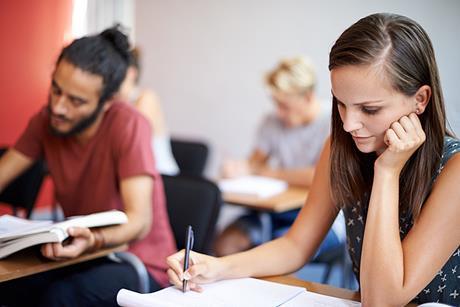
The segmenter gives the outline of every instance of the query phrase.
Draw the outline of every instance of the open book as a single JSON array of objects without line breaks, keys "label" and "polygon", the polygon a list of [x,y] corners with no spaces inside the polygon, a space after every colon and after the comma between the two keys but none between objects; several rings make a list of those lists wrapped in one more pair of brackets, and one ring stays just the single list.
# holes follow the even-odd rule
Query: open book
[{"label": "open book", "polygon": [[153,293],[143,294],[124,289],[119,291],[117,297],[117,302],[120,306],[127,307],[160,307],[176,307],[180,306],[184,307],[232,307],[236,306],[241,307],[266,306],[332,306],[355,307],[360,306],[360,303],[307,292],[305,288],[293,286],[251,278],[243,278],[238,279],[219,281],[214,283],[202,285],[204,291],[200,293],[189,291],[185,293],[175,287],[170,287]]},{"label": "open book", "polygon": [[31,221],[8,215],[4,215],[0,217],[0,259],[28,247],[45,243],[58,242],[63,242],[68,236],[67,229],[71,227],[97,227],[127,223],[127,217],[125,213],[117,210],[112,210],[88,215],[71,217],[64,221],[55,223],[51,221]]},{"label": "open book", "polygon": [[236,178],[226,179],[219,180],[219,188],[225,193],[229,193],[262,198],[267,198],[283,192],[288,188],[288,184],[285,181],[273,178],[258,176],[244,176]]}]

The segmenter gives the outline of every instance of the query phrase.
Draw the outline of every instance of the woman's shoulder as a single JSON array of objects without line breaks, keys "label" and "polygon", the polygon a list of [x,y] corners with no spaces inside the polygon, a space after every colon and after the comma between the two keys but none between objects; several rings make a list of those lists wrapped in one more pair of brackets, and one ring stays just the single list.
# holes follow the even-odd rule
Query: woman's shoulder
[{"label": "woman's shoulder", "polygon": [[432,180],[437,180],[437,177],[441,174],[443,170],[447,167],[453,170],[455,174],[460,174],[460,155],[455,155],[460,152],[460,140],[455,137],[451,136],[444,136],[444,142],[443,151],[441,157],[441,161],[439,166],[437,172]]},{"label": "woman's shoulder", "polygon": [[148,106],[157,108],[159,104],[159,98],[157,94],[153,91],[149,89],[139,89],[137,94],[137,98],[135,101],[135,105],[140,106]]},{"label": "woman's shoulder", "polygon": [[444,165],[454,154],[460,152],[460,140],[452,136],[445,136],[444,139],[444,147],[442,157],[442,161]]}]

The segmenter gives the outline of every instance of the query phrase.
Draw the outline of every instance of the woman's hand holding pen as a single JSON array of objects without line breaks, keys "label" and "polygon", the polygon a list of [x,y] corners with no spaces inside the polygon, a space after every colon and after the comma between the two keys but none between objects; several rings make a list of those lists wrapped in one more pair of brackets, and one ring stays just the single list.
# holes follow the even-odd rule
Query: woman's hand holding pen
[{"label": "woman's hand holding pen", "polygon": [[188,280],[187,286],[187,290],[191,290],[201,292],[202,288],[198,285],[208,283],[224,278],[222,277],[227,267],[225,263],[222,259],[191,251],[190,256],[190,268],[185,272],[183,272],[183,265],[185,254],[185,250],[181,250],[167,258],[167,263],[169,267],[167,271],[168,277],[171,284],[180,289],[182,289],[183,279]]},{"label": "woman's hand holding pen", "polygon": [[418,117],[415,113],[412,113],[407,116],[404,116],[392,124],[386,132],[384,139],[388,147],[378,158],[375,163],[376,170],[383,169],[393,171],[399,174],[405,164],[416,150],[424,143],[426,136],[421,125],[421,123]]}]

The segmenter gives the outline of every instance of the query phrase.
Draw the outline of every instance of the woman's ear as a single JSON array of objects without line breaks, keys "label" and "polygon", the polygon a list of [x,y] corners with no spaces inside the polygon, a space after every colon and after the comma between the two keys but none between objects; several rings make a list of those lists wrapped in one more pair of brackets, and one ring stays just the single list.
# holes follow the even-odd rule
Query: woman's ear
[{"label": "woman's ear", "polygon": [[431,87],[427,85],[422,85],[415,94],[414,96],[415,100],[415,113],[418,114],[422,114],[425,110],[430,100],[431,96]]}]

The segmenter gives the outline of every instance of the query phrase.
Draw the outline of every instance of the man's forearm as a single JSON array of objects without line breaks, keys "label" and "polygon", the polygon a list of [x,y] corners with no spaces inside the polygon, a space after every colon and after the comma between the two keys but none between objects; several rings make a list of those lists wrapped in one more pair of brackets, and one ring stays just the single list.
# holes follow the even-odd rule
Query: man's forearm
[{"label": "man's forearm", "polygon": [[259,170],[258,174],[264,176],[280,179],[285,181],[291,185],[305,187],[310,187],[312,183],[314,175],[314,168],[312,167],[297,169],[275,169],[266,167]]}]

